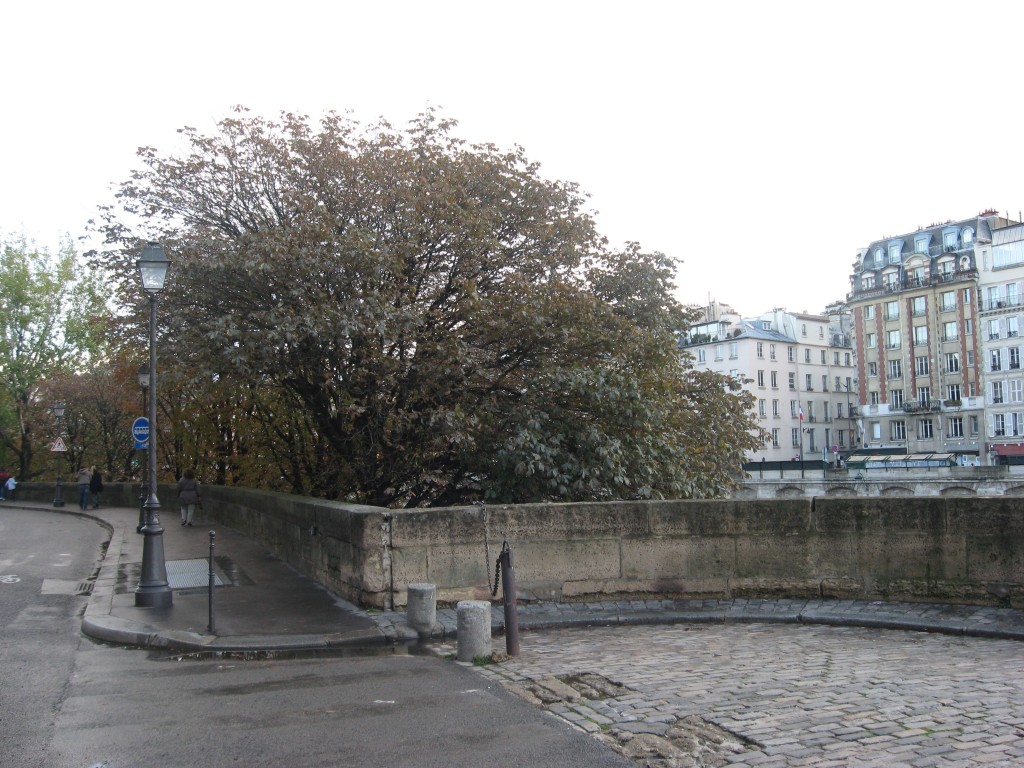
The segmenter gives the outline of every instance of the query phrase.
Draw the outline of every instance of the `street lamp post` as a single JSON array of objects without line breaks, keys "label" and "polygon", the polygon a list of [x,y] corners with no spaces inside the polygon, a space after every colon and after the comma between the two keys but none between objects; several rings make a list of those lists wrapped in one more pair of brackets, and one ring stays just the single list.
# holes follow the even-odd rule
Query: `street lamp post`
[{"label": "street lamp post", "polygon": [[[53,506],[59,508],[65,505],[63,496],[62,479],[62,469],[64,460],[63,451],[58,451],[59,454],[57,466],[57,476]],[[63,437],[62,421],[65,411],[65,406],[62,402],[58,402],[53,407],[53,412],[57,421],[57,426],[58,440]]]},{"label": "street lamp post", "polygon": [[140,607],[169,607],[172,603],[172,593],[168,584],[163,543],[163,532],[158,515],[160,505],[157,496],[156,403],[156,317],[157,295],[163,288],[169,264],[163,248],[159,243],[149,241],[137,263],[143,289],[148,296],[150,304],[149,379],[148,497],[145,503],[145,525],[142,530],[144,541],[142,568],[139,584],[135,592],[135,606]]},{"label": "street lamp post", "polygon": [[[142,456],[140,476],[139,517],[137,532],[141,534],[146,524],[146,501],[148,497],[148,484],[147,480],[148,468],[148,447],[139,450]],[[150,382],[150,370],[148,365],[144,363],[138,369],[138,381],[142,394],[142,413],[148,416],[147,399],[147,394]],[[148,446],[148,437],[146,445]]]}]

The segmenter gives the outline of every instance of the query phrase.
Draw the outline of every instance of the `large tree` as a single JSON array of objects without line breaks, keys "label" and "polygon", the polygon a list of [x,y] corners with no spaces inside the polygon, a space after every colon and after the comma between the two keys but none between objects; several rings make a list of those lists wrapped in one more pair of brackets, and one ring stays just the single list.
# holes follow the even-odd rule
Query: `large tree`
[{"label": "large tree", "polygon": [[672,297],[672,262],[635,246],[609,253],[575,184],[546,180],[519,148],[505,153],[490,145],[469,145],[452,136],[453,124],[428,111],[403,132],[385,124],[366,127],[332,113],[317,124],[289,114],[275,122],[240,112],[209,137],[184,129],[191,150],[181,157],[140,150],[143,167],[120,189],[118,206],[108,210],[104,224],[109,249],[96,257],[120,279],[126,304],[137,300],[132,263],[146,237],[162,239],[176,261],[162,316],[176,348],[172,364],[201,388],[233,383],[249,403],[244,424],[264,424],[263,458],[284,449],[281,476],[292,475],[295,489],[379,505],[410,506],[468,501],[712,496],[723,492],[756,438],[748,402],[727,378],[692,371],[675,340],[691,319]]},{"label": "large tree", "polygon": [[52,440],[56,435],[56,426],[47,412],[55,403],[42,395],[61,378],[87,369],[97,363],[108,313],[103,303],[101,285],[97,275],[85,270],[70,242],[63,243],[56,255],[21,236],[0,240],[0,414],[0,441],[5,455],[14,459],[18,476],[27,480],[43,468],[32,459],[39,440]]}]

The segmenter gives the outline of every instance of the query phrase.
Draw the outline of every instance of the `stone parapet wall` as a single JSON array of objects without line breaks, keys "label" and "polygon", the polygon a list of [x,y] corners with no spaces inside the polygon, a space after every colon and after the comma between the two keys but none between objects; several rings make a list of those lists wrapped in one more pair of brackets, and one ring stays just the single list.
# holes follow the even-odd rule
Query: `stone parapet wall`
[{"label": "stone parapet wall", "polygon": [[[548,504],[391,510],[236,488],[204,487],[204,514],[259,541],[292,566],[349,600],[368,607],[403,606],[407,583],[435,583],[440,602],[488,598],[495,560],[505,539],[512,548],[521,599],[581,600],[637,597],[726,598],[765,596],[927,601],[1024,606],[1024,510],[1021,499],[1010,497],[924,497],[890,498],[842,497]],[[167,514],[177,515],[170,487],[159,491]],[[38,501],[53,499],[52,486],[40,486]],[[138,490],[124,488],[125,503],[137,504]],[[105,497],[114,504],[121,492],[112,484]],[[18,488],[35,499],[33,483]]]}]

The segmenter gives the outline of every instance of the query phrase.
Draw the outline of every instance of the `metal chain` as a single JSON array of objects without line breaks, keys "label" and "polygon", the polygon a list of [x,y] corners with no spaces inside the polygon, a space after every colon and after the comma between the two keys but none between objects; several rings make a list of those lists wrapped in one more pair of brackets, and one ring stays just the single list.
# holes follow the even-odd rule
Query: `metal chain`
[{"label": "metal chain", "polygon": [[478,502],[480,505],[480,516],[483,524],[484,532],[485,566],[485,573],[488,579],[488,589],[493,590],[491,595],[496,594],[496,584],[493,588],[490,579],[490,559],[488,537],[489,539],[489,530],[487,511],[486,507],[482,502]]}]

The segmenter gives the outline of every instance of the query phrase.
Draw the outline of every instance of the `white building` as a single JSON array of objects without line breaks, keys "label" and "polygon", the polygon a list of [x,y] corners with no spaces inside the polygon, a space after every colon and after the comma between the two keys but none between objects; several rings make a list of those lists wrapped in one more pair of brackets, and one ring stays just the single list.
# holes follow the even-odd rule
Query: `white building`
[{"label": "white building", "polygon": [[764,447],[748,457],[748,461],[787,461],[800,458],[833,460],[833,451],[848,451],[855,435],[852,408],[856,391],[853,381],[855,366],[849,331],[849,315],[841,305],[832,306],[825,315],[791,313],[777,309],[756,317],[743,319],[729,307],[714,303],[705,309],[703,319],[695,324],[682,342],[684,350],[694,357],[696,367],[732,376],[744,382],[744,389],[755,396],[755,417],[766,436]]}]

